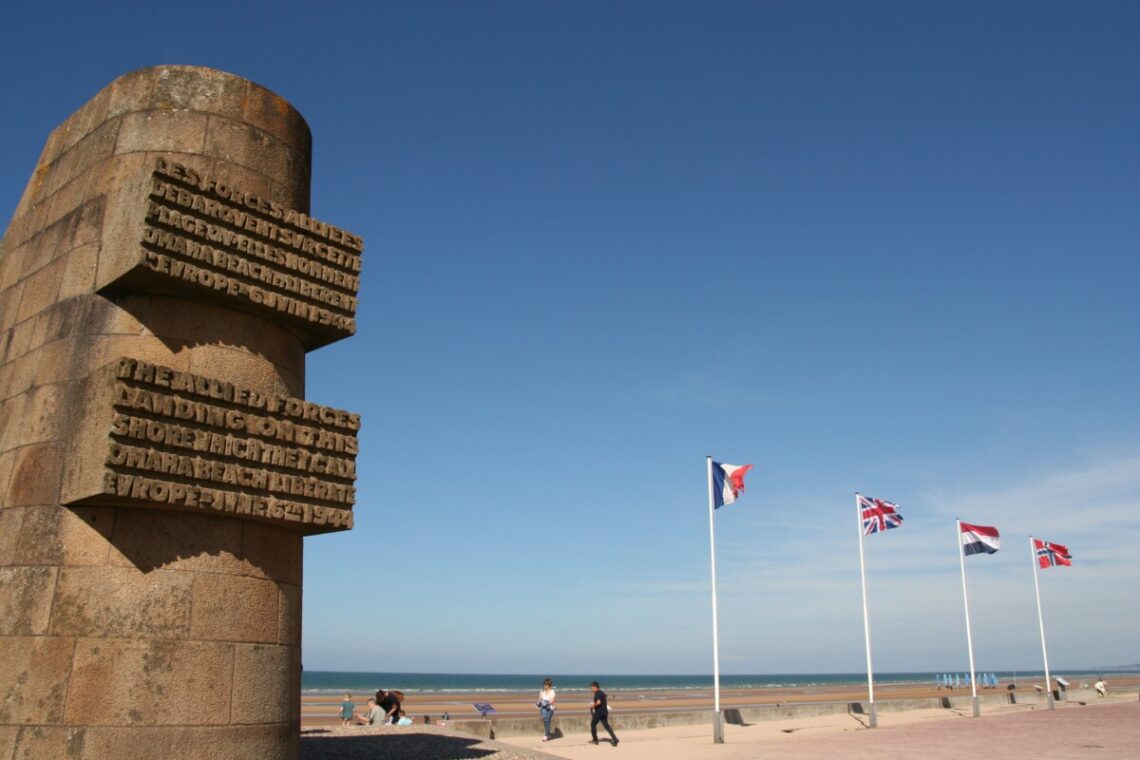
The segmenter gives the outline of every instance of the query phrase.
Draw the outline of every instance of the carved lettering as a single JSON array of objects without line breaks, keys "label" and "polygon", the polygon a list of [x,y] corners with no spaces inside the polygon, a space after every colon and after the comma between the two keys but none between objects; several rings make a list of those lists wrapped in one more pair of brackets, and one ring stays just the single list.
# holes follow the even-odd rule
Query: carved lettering
[{"label": "carved lettering", "polygon": [[238,459],[260,465],[289,468],[304,472],[328,475],[344,479],[354,479],[356,475],[355,462],[350,459],[302,449],[279,446],[255,438],[239,437],[116,413],[112,422],[112,434],[120,438],[134,440],[158,446],[165,446],[198,453],[206,453]]},{"label": "carved lettering", "polygon": [[221,180],[216,180],[200,174],[194,169],[160,158],[157,164],[156,173],[193,187],[204,193],[235,203],[304,231],[320,236],[335,244],[342,245],[358,252],[363,250],[363,239],[294,210],[286,209],[253,193],[243,191]]},{"label": "carved lettering", "polygon": [[144,251],[143,264],[150,270],[171,276],[176,279],[197,284],[205,288],[222,292],[232,296],[244,297],[256,304],[314,323],[331,326],[350,332],[355,331],[355,320],[331,312],[300,300],[247,285],[222,274],[202,268],[149,251]]},{"label": "carved lettering", "polygon": [[201,486],[172,483],[136,475],[106,471],[103,477],[103,493],[111,497],[240,515],[266,518],[346,529],[352,529],[354,522],[353,512],[349,509],[309,504],[293,501],[220,490]]},{"label": "carved lettering", "polygon": [[308,339],[315,345],[355,332],[363,240],[333,226],[175,162],[159,159],[152,176],[139,242],[141,249],[137,265],[143,270],[244,303],[250,309],[280,317],[292,325],[299,321],[317,328]]},{"label": "carved lettering", "polygon": [[102,494],[131,501],[229,513],[243,517],[312,525],[328,529],[350,527],[355,492],[358,415],[289,396],[262,393],[235,384],[124,357],[114,365],[108,445],[104,462]]},{"label": "carved lettering", "polygon": [[[143,242],[170,252],[219,267],[228,267],[232,271],[277,287],[300,288],[301,284],[319,280],[345,292],[313,285],[314,292],[340,308],[353,311],[359,302],[350,294],[356,292],[360,283],[358,277],[272,246],[261,243],[221,227],[151,202],[148,206],[146,219],[164,227],[149,226],[144,229]],[[294,275],[283,274],[267,265],[284,267],[298,274]],[[181,230],[208,242],[202,243],[179,234]],[[265,264],[257,265],[244,256],[262,260]],[[222,248],[210,247],[209,242],[218,243]],[[171,232],[163,228],[175,228]]]},{"label": "carved lettering", "polygon": [[254,390],[242,389],[234,384],[124,357],[117,362],[116,378],[235,404],[275,414],[279,413],[356,432],[360,427],[360,415],[281,395],[264,395]]}]

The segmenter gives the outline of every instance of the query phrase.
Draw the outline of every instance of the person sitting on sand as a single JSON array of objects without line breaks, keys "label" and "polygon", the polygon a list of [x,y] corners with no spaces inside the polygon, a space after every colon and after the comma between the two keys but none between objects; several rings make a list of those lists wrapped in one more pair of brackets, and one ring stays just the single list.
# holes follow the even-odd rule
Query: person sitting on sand
[{"label": "person sitting on sand", "polygon": [[353,719],[355,715],[355,706],[351,699],[351,694],[346,693],[342,703],[340,716],[342,720],[342,727],[346,727],[352,725]]},{"label": "person sitting on sand", "polygon": [[402,718],[406,717],[406,713],[402,706],[405,697],[401,691],[397,690],[393,692],[397,701],[396,710],[394,717],[394,723],[399,721]]},{"label": "person sitting on sand", "polygon": [[353,720],[358,724],[367,725],[377,725],[381,723],[383,719],[383,712],[376,703],[375,698],[369,698],[367,712],[363,715],[354,716]]}]

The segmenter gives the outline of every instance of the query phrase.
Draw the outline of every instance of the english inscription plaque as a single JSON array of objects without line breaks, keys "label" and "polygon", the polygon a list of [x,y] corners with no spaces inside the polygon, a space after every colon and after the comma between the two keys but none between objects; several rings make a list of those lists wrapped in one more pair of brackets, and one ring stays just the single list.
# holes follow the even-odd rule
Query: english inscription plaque
[{"label": "english inscription plaque", "polygon": [[230,383],[123,357],[91,379],[90,435],[105,438],[106,457],[87,468],[79,467],[68,472],[67,503],[130,503],[142,506],[200,511],[278,523],[307,534],[350,529],[353,524],[359,415],[287,396],[266,394]]}]

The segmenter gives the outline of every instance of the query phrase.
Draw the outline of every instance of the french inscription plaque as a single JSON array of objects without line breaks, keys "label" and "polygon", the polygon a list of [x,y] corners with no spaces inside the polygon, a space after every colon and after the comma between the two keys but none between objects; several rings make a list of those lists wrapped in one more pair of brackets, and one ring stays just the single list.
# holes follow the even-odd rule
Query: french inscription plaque
[{"label": "french inscription plaque", "polygon": [[119,273],[107,286],[119,290],[181,293],[251,311],[302,336],[308,350],[354,334],[363,241],[360,237],[235,185],[165,158],[158,158],[147,188],[136,256],[128,257]]}]

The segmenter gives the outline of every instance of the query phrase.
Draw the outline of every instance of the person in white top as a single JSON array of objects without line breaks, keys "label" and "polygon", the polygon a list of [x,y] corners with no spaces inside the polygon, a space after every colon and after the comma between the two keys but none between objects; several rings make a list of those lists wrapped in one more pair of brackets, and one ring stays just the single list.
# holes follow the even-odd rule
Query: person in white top
[{"label": "person in white top", "polygon": [[544,735],[543,742],[548,741],[552,738],[551,724],[555,709],[556,693],[550,678],[544,680],[536,705],[540,709],[540,713],[544,724]]}]

